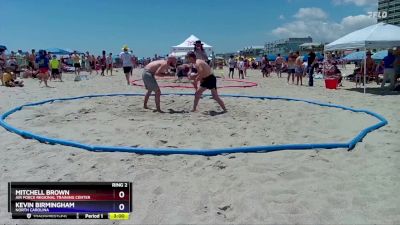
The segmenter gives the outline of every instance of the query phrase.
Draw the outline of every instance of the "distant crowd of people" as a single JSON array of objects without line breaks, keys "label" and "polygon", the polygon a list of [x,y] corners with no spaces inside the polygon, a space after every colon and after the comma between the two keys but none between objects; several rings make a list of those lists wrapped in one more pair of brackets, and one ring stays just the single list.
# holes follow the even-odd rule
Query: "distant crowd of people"
[{"label": "distant crowd of people", "polygon": [[[71,72],[75,73],[75,81],[78,81],[94,72],[102,76],[113,75],[113,69],[122,67],[126,76],[127,85],[130,85],[130,78],[132,75],[132,69],[137,68],[143,68],[153,61],[159,60],[163,58],[156,55],[152,58],[144,58],[139,60],[127,46],[123,46],[122,51],[117,57],[113,57],[112,53],[107,53],[103,50],[101,55],[97,56],[88,52],[82,53],[75,51],[67,56],[63,55],[59,56],[43,50],[36,52],[33,48],[30,53],[24,53],[20,50],[13,52],[7,57],[4,50],[0,49],[0,76],[4,72],[9,73],[1,79],[3,85],[10,86],[23,86],[23,81],[17,78],[37,78],[47,86],[48,86],[47,80],[56,80],[63,81],[62,76],[63,72]],[[275,60],[269,60],[267,56],[262,57],[260,61],[242,56],[235,57],[232,54],[225,64],[229,67],[228,77],[233,79],[236,73],[239,79],[245,79],[248,69],[259,70],[263,78],[270,77],[272,72],[276,74],[278,78],[282,78],[282,73],[287,73],[287,83],[303,85],[303,78],[308,77],[308,86],[314,86],[314,73],[320,74],[324,74],[324,78],[333,78],[338,80],[339,85],[341,85],[343,78],[340,68],[346,68],[346,61],[333,54],[329,53],[324,57],[320,58],[311,50],[306,57],[298,52],[291,52],[287,57],[282,57],[279,53]],[[383,87],[385,86],[387,80],[390,80],[390,89],[394,89],[396,85],[397,77],[400,73],[400,50],[394,51],[389,48],[388,55],[379,63],[375,62],[370,51],[366,52],[366,82],[375,81]],[[171,68],[172,72],[176,73],[179,79],[191,73],[197,73],[196,69],[183,61],[177,60],[177,68]],[[201,41],[195,41],[193,51],[197,59],[203,60],[213,68],[213,62],[209,60]],[[364,66],[363,61],[356,63],[356,68],[353,75],[346,77],[352,79],[356,82],[356,87],[363,82]],[[82,76],[81,71],[88,72]]]},{"label": "distant crowd of people", "polygon": [[236,71],[239,79],[245,79],[248,69],[260,69],[263,79],[264,78],[270,77],[272,72],[274,72],[277,74],[278,78],[282,78],[282,73],[287,73],[287,84],[291,80],[293,85],[296,79],[296,85],[303,85],[303,76],[304,78],[307,74],[309,78],[309,86],[313,86],[313,75],[316,70],[319,74],[322,70],[322,61],[317,58],[315,53],[311,50],[309,53],[306,61],[304,61],[304,57],[297,51],[297,52],[290,53],[286,60],[282,55],[278,54],[275,60],[271,61],[267,58],[269,57],[264,55],[258,63],[255,59],[250,60],[245,57],[240,56],[236,59],[232,54],[227,62],[229,69],[228,77],[233,79]]},{"label": "distant crowd of people", "polygon": [[[140,66],[142,67],[149,63],[145,60],[140,61],[131,53],[133,51],[127,52],[127,46],[119,56],[117,63],[114,59],[112,53],[106,54],[106,51],[102,50],[102,55],[96,56],[88,52],[84,53],[79,53],[76,51],[68,55],[58,55],[44,50],[40,50],[37,52],[33,48],[29,54],[28,52],[24,53],[20,49],[16,53],[12,50],[10,55],[6,57],[5,50],[0,49],[0,75],[6,73],[7,82],[4,82],[3,75],[1,80],[3,85],[8,86],[16,86],[18,78],[37,78],[48,87],[47,81],[53,79],[63,81],[62,76],[63,72],[75,72],[75,81],[82,80],[81,71],[86,71],[90,76],[93,71],[103,76],[108,75],[113,75],[113,69],[116,67],[126,67],[128,60],[130,67],[135,68]],[[12,77],[11,81],[8,77]]]},{"label": "distant crowd of people", "polygon": [[[282,73],[287,73],[287,83],[303,85],[303,78],[308,77],[308,86],[314,86],[314,78],[316,73],[318,78],[333,79],[338,80],[338,85],[342,86],[343,76],[341,70],[346,68],[347,61],[340,57],[332,53],[328,53],[324,56],[318,58],[315,52],[309,51],[308,55],[301,55],[298,51],[290,53],[286,58],[278,54],[275,60],[269,60],[267,56],[262,57],[260,61],[256,61],[250,57],[250,59],[243,56],[234,57],[232,54],[226,63],[229,69],[228,77],[233,79],[236,73],[239,79],[244,79],[247,75],[247,69],[259,69],[263,78],[270,77],[272,73],[276,74],[278,78],[282,78]],[[397,80],[400,75],[400,49],[396,50],[389,49],[386,57],[378,63],[371,57],[372,53],[369,51],[366,52],[366,82],[375,81],[383,88],[388,81],[390,82],[389,89],[394,89],[396,85]],[[363,78],[364,72],[364,60],[355,61],[356,68],[353,74],[345,77],[356,82],[356,87],[364,82]]]}]

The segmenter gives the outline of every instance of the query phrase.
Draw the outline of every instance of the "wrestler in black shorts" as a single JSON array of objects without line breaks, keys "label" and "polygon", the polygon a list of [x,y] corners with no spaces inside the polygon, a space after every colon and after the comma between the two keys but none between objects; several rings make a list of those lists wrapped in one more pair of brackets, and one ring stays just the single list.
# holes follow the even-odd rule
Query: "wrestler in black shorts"
[{"label": "wrestler in black shorts", "polygon": [[207,89],[217,89],[217,84],[216,86],[217,82],[216,77],[212,74],[210,75],[209,76],[204,78],[201,83],[200,86]]}]

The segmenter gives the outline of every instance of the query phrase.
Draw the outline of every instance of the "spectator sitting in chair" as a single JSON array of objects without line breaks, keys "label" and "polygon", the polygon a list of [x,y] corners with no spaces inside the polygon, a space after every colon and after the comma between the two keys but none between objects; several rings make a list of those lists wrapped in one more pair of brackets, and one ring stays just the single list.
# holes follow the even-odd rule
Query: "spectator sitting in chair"
[{"label": "spectator sitting in chair", "polygon": [[384,73],[384,61],[382,60],[380,64],[377,65],[376,70],[376,81],[379,86],[380,80],[380,79],[379,75],[383,75]]},{"label": "spectator sitting in chair", "polygon": [[[376,70],[376,66],[375,61],[371,58],[372,54],[369,50],[366,54],[366,75],[367,77],[374,76],[375,70]],[[364,73],[364,66],[362,62],[361,69],[361,74],[363,77]]]},{"label": "spectator sitting in chair", "polygon": [[331,68],[331,76],[329,76],[338,80],[338,84],[339,86],[343,86],[342,83],[342,75],[340,70],[338,69],[337,65],[336,61]]}]

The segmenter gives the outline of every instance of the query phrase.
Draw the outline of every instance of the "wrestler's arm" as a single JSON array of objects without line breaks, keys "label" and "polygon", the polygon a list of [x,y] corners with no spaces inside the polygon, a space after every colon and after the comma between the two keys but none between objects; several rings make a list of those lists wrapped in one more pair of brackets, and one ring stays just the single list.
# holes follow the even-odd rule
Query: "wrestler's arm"
[{"label": "wrestler's arm", "polygon": [[170,73],[167,73],[168,66],[166,63],[162,65],[156,70],[155,75],[156,76],[165,76],[169,74]]}]

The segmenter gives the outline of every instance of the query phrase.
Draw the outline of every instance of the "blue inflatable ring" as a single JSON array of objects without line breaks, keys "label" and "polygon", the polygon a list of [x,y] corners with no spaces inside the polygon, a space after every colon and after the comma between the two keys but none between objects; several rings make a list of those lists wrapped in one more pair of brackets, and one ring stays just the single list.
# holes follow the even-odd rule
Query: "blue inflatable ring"
[{"label": "blue inflatable ring", "polygon": [[[204,155],[209,156],[221,154],[234,153],[267,152],[285,150],[298,150],[321,149],[329,149],[346,148],[351,151],[368,133],[378,129],[383,126],[389,123],[383,116],[371,111],[360,109],[355,109],[348,107],[339,105],[323,103],[308,100],[292,98],[263,96],[235,95],[226,94],[220,96],[227,97],[258,99],[281,100],[303,102],[320,106],[337,108],[358,113],[365,113],[377,118],[379,122],[360,131],[357,136],[356,136],[349,141],[344,143],[319,143],[297,144],[272,145],[262,146],[251,146],[213,149],[189,149],[167,148],[150,148],[130,147],[108,146],[90,145],[68,140],[52,138],[44,136],[16,128],[5,122],[6,118],[17,111],[21,110],[25,107],[41,105],[57,101],[66,101],[87,98],[91,98],[115,96],[145,96],[142,94],[129,94],[109,94],[91,95],[75,97],[52,99],[31,103],[16,107],[2,114],[0,120],[0,125],[10,132],[13,132],[23,137],[37,140],[44,143],[64,145],[83,149],[91,151],[102,152],[128,152],[140,154],[152,154],[156,155],[177,154],[200,155]],[[194,96],[194,93],[169,93],[164,95]]]}]

